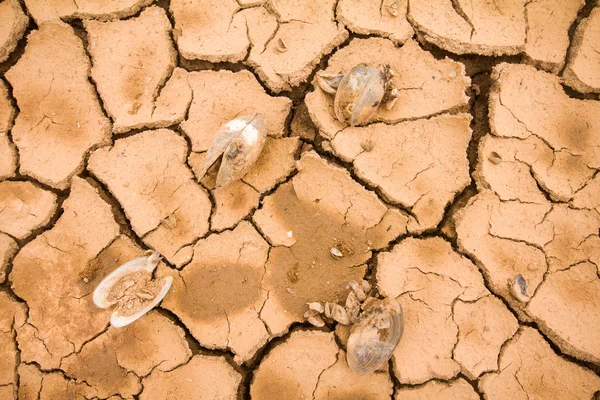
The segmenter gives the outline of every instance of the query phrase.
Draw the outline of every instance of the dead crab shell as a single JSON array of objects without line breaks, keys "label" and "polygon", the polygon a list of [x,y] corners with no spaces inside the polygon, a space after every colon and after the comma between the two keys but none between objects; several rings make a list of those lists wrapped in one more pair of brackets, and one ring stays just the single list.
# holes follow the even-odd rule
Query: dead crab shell
[{"label": "dead crab shell", "polygon": [[225,186],[230,183],[240,179],[247,173],[259,157],[266,142],[266,130],[264,124],[264,116],[257,114],[238,117],[222,125],[219,129],[213,142],[207,152],[202,172],[199,177],[200,180],[212,166],[221,158],[221,163],[217,174],[216,183],[217,188]]},{"label": "dead crab shell", "polygon": [[398,92],[392,88],[391,81],[393,74],[388,65],[377,66],[365,64],[359,64],[346,74],[319,74],[316,81],[324,91],[331,94],[335,94],[334,105],[334,111],[337,119],[353,126],[364,125],[372,120],[382,102],[386,102],[386,108],[390,109],[393,105]]},{"label": "dead crab shell", "polygon": [[[116,269],[101,281],[94,291],[93,296],[93,301],[96,306],[104,309],[112,306],[116,303],[108,300],[109,294],[112,287],[123,277],[140,272],[152,273],[160,260],[160,255],[156,252],[149,256],[137,258],[122,265]],[[162,277],[162,287],[158,294],[143,308],[131,316],[121,316],[117,311],[113,312],[110,319],[111,325],[118,328],[125,326],[133,322],[145,314],[157,305],[165,296],[171,287],[174,278],[170,276]]]},{"label": "dead crab shell", "polygon": [[402,312],[398,303],[394,299],[374,300],[360,315],[351,329],[347,344],[347,362],[350,368],[361,375],[371,373],[375,371],[388,361],[402,336],[404,325]]}]

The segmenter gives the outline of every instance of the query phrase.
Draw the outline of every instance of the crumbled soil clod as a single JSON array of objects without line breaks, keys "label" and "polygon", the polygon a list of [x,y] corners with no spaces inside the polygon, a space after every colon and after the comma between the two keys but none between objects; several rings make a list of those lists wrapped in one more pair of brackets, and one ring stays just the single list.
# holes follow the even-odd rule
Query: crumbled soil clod
[{"label": "crumbled soil clod", "polygon": [[122,21],[107,22],[87,21],[83,23],[88,34],[89,49],[93,62],[92,75],[103,101],[104,106],[115,122],[113,128],[114,132],[120,133],[133,129],[166,127],[182,121],[192,98],[191,90],[187,81],[187,72],[176,67],[176,53],[170,37],[171,25],[164,10],[158,7],[148,7],[138,17]]},{"label": "crumbled soil clod", "polygon": [[83,170],[84,155],[92,147],[107,143],[110,136],[110,123],[102,112],[92,84],[88,80],[90,73],[90,62],[85,52],[81,41],[70,26],[57,22],[50,22],[41,25],[39,29],[31,32],[28,36],[24,54],[14,66],[6,73],[6,77],[11,84],[20,112],[11,131],[13,140],[19,152],[20,172],[58,189],[65,189],[70,185],[71,177]]},{"label": "crumbled soil clod", "polygon": [[16,47],[18,42],[22,37],[29,22],[29,19],[21,7],[19,0],[7,0],[0,3],[0,19],[3,23],[0,27],[0,63],[8,59],[9,55]]},{"label": "crumbled soil clod", "polygon": [[57,197],[54,193],[39,188],[30,182],[6,181],[0,183],[0,232],[6,233],[18,239],[23,239],[30,235],[33,231],[46,225],[54,214],[57,207]]},{"label": "crumbled soil clod", "polygon": [[600,7],[595,7],[587,18],[581,21],[576,30],[567,65],[563,74],[563,78],[566,84],[583,93],[600,93],[600,56],[599,51],[596,46],[600,39]]},{"label": "crumbled soil clod", "polygon": [[110,206],[102,200],[96,189],[80,178],[74,178],[69,198],[63,204],[64,212],[52,228],[39,236],[22,248],[13,261],[13,267],[10,277],[15,294],[27,302],[29,309],[27,323],[16,331],[22,360],[26,362],[35,362],[45,369],[58,368],[62,358],[80,349],[84,342],[98,334],[107,325],[109,317],[108,313],[95,307],[91,298],[93,287],[80,280],[79,272],[118,236],[119,228],[113,217]]}]

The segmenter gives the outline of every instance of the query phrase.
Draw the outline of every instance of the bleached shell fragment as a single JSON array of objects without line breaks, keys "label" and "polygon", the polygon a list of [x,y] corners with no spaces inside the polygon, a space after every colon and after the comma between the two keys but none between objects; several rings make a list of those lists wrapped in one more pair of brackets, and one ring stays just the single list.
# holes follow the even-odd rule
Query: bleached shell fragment
[{"label": "bleached shell fragment", "polygon": [[366,300],[366,295],[362,288],[362,286],[358,284],[359,283],[353,280],[349,282],[349,285],[355,294],[358,300],[358,301],[362,302]]},{"label": "bleached shell fragment", "polygon": [[335,96],[334,103],[334,111],[338,120],[345,122],[353,126],[363,125],[371,121],[385,95],[387,78],[381,69],[375,66],[363,64],[359,64],[346,74],[340,83]]},{"label": "bleached shell fragment", "polygon": [[370,292],[372,288],[371,284],[368,281],[363,279],[361,283],[361,286],[364,293],[368,295]]},{"label": "bleached shell fragment", "polygon": [[310,310],[313,310],[317,312],[318,313],[323,313],[324,311],[324,307],[321,303],[317,302],[313,302],[311,303],[307,303]]},{"label": "bleached shell fragment", "polygon": [[316,315],[308,318],[308,322],[317,327],[322,327],[326,324],[325,323],[321,317],[322,316]]},{"label": "bleached shell fragment", "polygon": [[365,309],[353,326],[347,344],[347,360],[349,367],[359,374],[367,374],[375,371],[389,360],[403,333],[403,316],[399,305],[395,300],[389,299],[371,301],[369,307]]},{"label": "bleached shell fragment", "polygon": [[518,274],[509,284],[511,293],[518,301],[525,303],[531,299],[527,293],[527,289],[526,282],[522,275]]},{"label": "bleached shell fragment", "polygon": [[108,301],[108,296],[112,287],[124,276],[142,271],[149,273],[152,273],[160,260],[158,253],[154,253],[149,256],[137,258],[122,265],[116,269],[102,280],[93,292],[93,301],[96,306],[100,308],[107,308],[113,305],[114,303]]},{"label": "bleached shell fragment", "polygon": [[165,297],[171,286],[173,281],[173,276],[166,276],[161,279],[163,283],[160,291],[153,300],[146,305],[146,306],[136,313],[130,316],[125,317],[120,315],[115,311],[111,316],[110,322],[112,326],[117,328],[125,326],[133,322],[138,319],[156,306]]},{"label": "bleached shell fragment", "polygon": [[259,157],[266,142],[266,130],[264,124],[264,118],[262,115],[255,114],[251,115],[239,117],[226,123],[220,127],[213,142],[207,152],[204,163],[203,169],[199,177],[200,179],[221,156],[222,160],[217,174],[216,183],[217,188],[225,186],[230,183],[241,179],[250,169]]},{"label": "bleached shell fragment", "polygon": [[352,291],[348,294],[345,305],[347,312],[350,321],[354,323],[356,321],[361,310],[361,304],[357,298],[355,292]]},{"label": "bleached shell fragment", "polygon": [[335,258],[338,259],[342,257],[343,257],[343,253],[337,248],[336,247],[332,247],[330,250],[330,254]]},{"label": "bleached shell fragment", "polygon": [[333,311],[335,303],[326,302],[325,305],[324,310],[324,314],[326,318],[332,318]]},{"label": "bleached shell fragment", "polygon": [[338,304],[333,303],[332,309],[331,312],[331,318],[341,324],[346,325],[350,324],[351,321],[345,308]]}]

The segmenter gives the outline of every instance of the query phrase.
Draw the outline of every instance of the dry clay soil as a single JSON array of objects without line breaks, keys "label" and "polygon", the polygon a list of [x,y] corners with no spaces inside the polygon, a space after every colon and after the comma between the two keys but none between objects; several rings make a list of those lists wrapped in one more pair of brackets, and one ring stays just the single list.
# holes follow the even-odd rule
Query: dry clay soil
[{"label": "dry clay soil", "polygon": [[[600,5],[590,0],[46,0],[0,0],[0,399],[340,399],[439,399],[598,400],[600,390]],[[318,329],[303,321],[307,302],[344,301],[349,280],[370,281],[378,296],[398,299],[404,312],[405,332],[389,363],[365,377],[350,370],[346,362],[347,327],[330,325]],[[173,276],[173,286],[159,307],[120,330],[109,326],[110,311],[94,307],[91,292],[115,267],[155,249],[164,256],[155,274]],[[380,110],[372,124],[348,127],[334,119],[333,98],[315,85],[316,72],[345,73],[359,63],[389,64],[399,96],[392,110]],[[219,126],[234,118],[256,112],[264,113],[268,138],[259,160],[241,180],[217,190],[213,173],[201,178],[204,158]],[[515,276],[523,275],[529,299],[517,299],[510,290]],[[340,259],[330,256],[333,246],[344,254]]]}]

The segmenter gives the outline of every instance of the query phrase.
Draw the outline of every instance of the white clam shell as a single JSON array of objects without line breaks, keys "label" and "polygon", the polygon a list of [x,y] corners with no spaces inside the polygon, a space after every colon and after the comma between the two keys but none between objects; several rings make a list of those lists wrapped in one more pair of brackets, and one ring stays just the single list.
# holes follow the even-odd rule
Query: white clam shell
[{"label": "white clam shell", "polygon": [[246,116],[241,116],[222,125],[217,132],[213,141],[206,154],[204,164],[199,174],[200,180],[221,157],[221,164],[217,173],[216,186],[218,188],[240,179],[248,172],[259,157],[265,145],[267,136],[263,114],[253,114]]},{"label": "white clam shell", "polygon": [[[149,256],[142,257],[132,260],[122,265],[116,269],[101,281],[94,291],[93,296],[93,301],[96,306],[104,309],[112,306],[116,303],[108,301],[108,296],[112,287],[123,277],[129,275],[142,271],[151,274],[157,266],[160,259],[158,251]],[[117,311],[113,312],[110,322],[113,327],[122,327],[129,324],[142,316],[157,305],[165,296],[172,284],[173,280],[171,276],[162,277],[163,284],[159,293],[141,310],[135,314],[126,317],[120,316]]]},{"label": "white clam shell", "polygon": [[96,306],[100,308],[108,308],[114,304],[107,300],[108,295],[112,286],[122,278],[123,276],[141,271],[145,271],[149,273],[152,273],[158,263],[158,257],[152,254],[151,256],[141,257],[128,262],[120,266],[102,280],[93,293],[93,301]]},{"label": "white clam shell", "polygon": [[351,329],[347,344],[347,361],[350,368],[359,374],[363,375],[374,372],[389,360],[403,333],[403,316],[399,305],[395,300],[387,299],[374,301],[371,306],[362,313]]},{"label": "white clam shell", "polygon": [[173,280],[172,276],[166,276],[161,279],[165,282],[164,283],[160,291],[157,295],[149,304],[138,312],[130,316],[125,317],[120,315],[116,312],[113,313],[111,317],[110,322],[112,326],[117,328],[125,326],[133,322],[145,314],[156,306],[165,296],[169,290],[172,284]]}]

